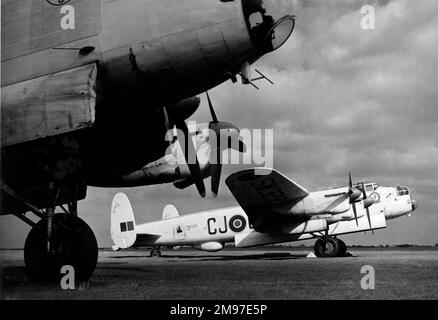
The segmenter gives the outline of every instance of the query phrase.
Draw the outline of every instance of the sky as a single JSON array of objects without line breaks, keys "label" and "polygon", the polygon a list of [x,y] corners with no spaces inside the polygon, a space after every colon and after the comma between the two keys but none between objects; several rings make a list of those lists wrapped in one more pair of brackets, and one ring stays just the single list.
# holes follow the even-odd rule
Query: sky
[{"label": "sky", "polygon": [[[331,186],[347,185],[350,170],[355,181],[372,180],[384,185],[407,185],[420,206],[411,217],[404,217],[389,222],[387,229],[376,231],[375,235],[361,233],[342,237],[348,244],[367,245],[390,244],[406,244],[435,245],[438,241],[438,60],[438,0],[410,0],[375,1],[342,0],[296,0],[297,27],[290,40],[279,50],[264,57],[255,66],[275,82],[274,86],[261,82],[259,92],[252,87],[228,82],[210,91],[219,119],[232,122],[240,128],[274,129],[274,167],[309,190],[318,190]],[[118,192],[125,192],[131,200],[138,223],[160,219],[164,206],[173,203],[182,214],[238,205],[222,180],[220,193],[217,199],[208,194],[206,199],[200,199],[194,187],[181,191],[167,185],[118,190],[89,188],[87,199],[79,204],[80,216],[94,229],[100,247],[110,247],[110,209],[112,197]],[[0,246],[10,248],[22,248],[29,228],[14,217],[0,217]],[[374,31],[361,28],[362,5],[373,5],[376,14]],[[205,96],[193,120],[210,121]],[[224,168],[223,180],[230,174],[246,167],[235,166]],[[208,190],[210,181],[206,180]]]}]

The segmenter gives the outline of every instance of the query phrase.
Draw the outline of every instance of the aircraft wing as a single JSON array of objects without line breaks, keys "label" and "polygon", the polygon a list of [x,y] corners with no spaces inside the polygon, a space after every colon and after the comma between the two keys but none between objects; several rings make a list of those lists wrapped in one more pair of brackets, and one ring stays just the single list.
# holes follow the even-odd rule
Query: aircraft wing
[{"label": "aircraft wing", "polygon": [[238,172],[230,176],[226,179],[226,183],[235,198],[248,216],[252,226],[256,229],[262,229],[272,224],[276,225],[280,224],[281,217],[272,210],[274,207],[293,203],[301,200],[309,195],[309,191],[295,182],[275,170],[264,168],[256,168]]}]

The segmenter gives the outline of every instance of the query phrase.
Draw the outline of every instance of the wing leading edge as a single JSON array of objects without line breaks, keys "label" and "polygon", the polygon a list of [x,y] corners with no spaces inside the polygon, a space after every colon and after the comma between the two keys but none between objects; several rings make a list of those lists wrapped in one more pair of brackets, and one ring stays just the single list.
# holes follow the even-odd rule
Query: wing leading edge
[{"label": "wing leading edge", "polygon": [[238,172],[230,176],[226,179],[226,183],[235,198],[248,216],[252,225],[255,229],[259,229],[270,224],[276,220],[280,224],[278,215],[271,210],[275,207],[298,202],[309,195],[309,191],[277,171],[272,169],[262,168],[255,168]]}]

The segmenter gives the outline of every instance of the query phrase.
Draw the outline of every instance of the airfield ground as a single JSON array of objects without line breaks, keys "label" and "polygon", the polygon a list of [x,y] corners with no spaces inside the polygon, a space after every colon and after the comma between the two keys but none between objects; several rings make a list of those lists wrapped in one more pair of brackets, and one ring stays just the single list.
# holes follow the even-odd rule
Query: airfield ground
[{"label": "airfield ground", "polygon": [[[24,274],[22,251],[0,251],[0,259],[2,263],[2,274],[1,295],[2,299],[161,299],[169,300],[180,299],[230,299],[258,299],[262,300],[283,299],[438,299],[438,249],[350,249],[354,257],[329,259],[306,258],[309,249],[264,248],[255,250],[228,249],[219,253],[211,254],[192,250],[164,251],[162,258],[149,258],[149,251],[123,251],[119,252],[101,251],[98,266],[88,288],[84,290],[63,291],[59,285],[31,283]],[[366,265],[374,266],[375,272],[375,290],[362,290],[361,285],[361,268]]]}]

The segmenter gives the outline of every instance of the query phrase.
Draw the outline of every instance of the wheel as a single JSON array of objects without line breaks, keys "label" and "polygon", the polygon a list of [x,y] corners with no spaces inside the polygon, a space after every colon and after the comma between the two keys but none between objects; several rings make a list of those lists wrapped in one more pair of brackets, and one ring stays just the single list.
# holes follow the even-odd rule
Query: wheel
[{"label": "wheel", "polygon": [[338,256],[341,257],[345,257],[347,254],[348,248],[346,244],[342,240],[338,239],[337,240],[340,246],[339,252]]},{"label": "wheel", "polygon": [[47,253],[47,220],[43,219],[38,222],[36,227],[32,228],[26,239],[24,250],[24,257],[26,268],[26,272],[31,279],[45,281],[59,281],[63,275],[60,272],[62,267],[66,265],[73,266],[75,273],[75,279],[80,282],[89,280],[96,267],[98,256],[98,248],[96,239],[92,230],[84,221],[77,217],[69,214],[55,214],[53,218],[53,226],[51,246],[51,252]]},{"label": "wheel", "polygon": [[152,249],[150,253],[150,257],[161,257],[161,250],[156,248],[155,248],[153,249]]},{"label": "wheel", "polygon": [[340,251],[340,244],[338,240],[334,238],[330,237],[329,237],[324,240],[320,239],[317,240],[314,246],[314,251],[316,256],[319,257],[326,258],[337,257]]}]

